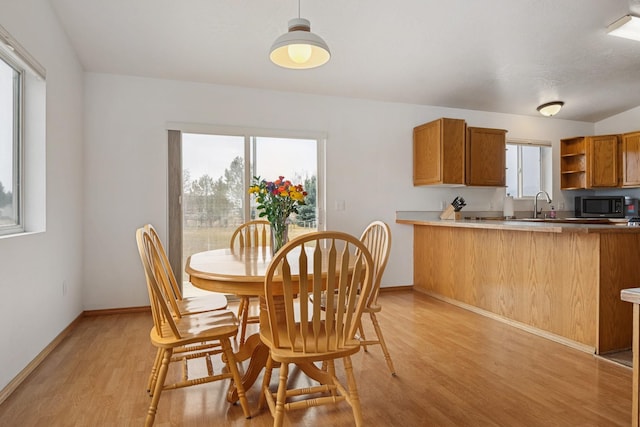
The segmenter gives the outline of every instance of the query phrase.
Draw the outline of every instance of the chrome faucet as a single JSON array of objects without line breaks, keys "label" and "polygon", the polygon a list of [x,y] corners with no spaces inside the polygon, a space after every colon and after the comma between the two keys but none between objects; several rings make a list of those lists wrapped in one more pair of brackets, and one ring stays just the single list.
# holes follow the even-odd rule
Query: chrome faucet
[{"label": "chrome faucet", "polygon": [[543,194],[547,197],[546,198],[547,203],[551,203],[552,201],[550,197],[546,191],[540,191],[535,195],[534,200],[534,205],[533,218],[537,218],[539,213],[537,205],[539,195]]}]

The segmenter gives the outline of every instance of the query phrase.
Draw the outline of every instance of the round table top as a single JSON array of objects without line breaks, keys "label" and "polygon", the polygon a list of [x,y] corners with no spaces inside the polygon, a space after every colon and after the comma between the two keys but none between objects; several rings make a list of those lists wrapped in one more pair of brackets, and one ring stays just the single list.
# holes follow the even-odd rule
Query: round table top
[{"label": "round table top", "polygon": [[271,249],[267,248],[247,248],[232,250],[228,248],[206,251],[193,254],[187,260],[185,269],[195,287],[217,292],[233,293],[239,295],[251,296],[264,294],[264,276],[272,258]]},{"label": "round table top", "polygon": [[[235,294],[241,296],[264,296],[264,277],[267,269],[272,259],[271,249],[269,247],[263,248],[255,248],[232,249],[228,248],[206,251],[193,254],[187,260],[185,270],[190,277],[190,282],[196,287],[210,291]],[[297,267],[297,260],[299,256],[299,249],[293,249],[287,256],[290,260],[291,267],[294,274]],[[309,255],[309,268],[312,272],[313,265],[312,248],[305,248]],[[354,261],[352,256],[350,264]]]}]

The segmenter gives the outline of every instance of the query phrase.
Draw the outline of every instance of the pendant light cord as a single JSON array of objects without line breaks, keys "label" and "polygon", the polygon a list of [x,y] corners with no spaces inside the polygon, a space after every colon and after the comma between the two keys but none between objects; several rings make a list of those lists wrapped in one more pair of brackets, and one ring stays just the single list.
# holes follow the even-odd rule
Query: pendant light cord
[{"label": "pendant light cord", "polygon": [[299,19],[301,15],[300,14],[300,0],[298,0],[298,17]]}]

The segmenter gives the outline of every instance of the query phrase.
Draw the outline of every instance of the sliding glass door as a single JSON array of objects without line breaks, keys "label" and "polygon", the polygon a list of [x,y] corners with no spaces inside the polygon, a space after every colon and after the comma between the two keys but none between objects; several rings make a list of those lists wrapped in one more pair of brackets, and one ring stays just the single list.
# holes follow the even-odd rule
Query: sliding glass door
[{"label": "sliding glass door", "polygon": [[244,204],[245,183],[244,137],[182,133],[182,237],[183,255],[182,266],[190,254],[201,251],[228,247],[231,235],[236,227],[245,221]]},{"label": "sliding glass door", "polygon": [[[181,252],[180,260],[170,253],[173,265],[178,265],[183,274],[186,258],[193,253],[209,250],[227,248],[233,231],[242,223],[259,217],[255,204],[247,191],[254,175],[271,182],[282,176],[296,184],[301,183],[308,193],[307,203],[292,220],[289,233],[290,237],[317,230],[321,211],[321,190],[318,186],[319,157],[322,141],[316,138],[277,137],[254,135],[228,135],[180,132],[174,141],[181,149],[169,149],[170,170],[179,170],[181,183],[180,196],[176,199],[180,206],[178,218],[169,221],[170,236],[177,237],[173,227],[182,229],[179,233]],[[175,157],[180,157],[181,168],[170,167]],[[179,247],[173,243],[172,248]]]}]

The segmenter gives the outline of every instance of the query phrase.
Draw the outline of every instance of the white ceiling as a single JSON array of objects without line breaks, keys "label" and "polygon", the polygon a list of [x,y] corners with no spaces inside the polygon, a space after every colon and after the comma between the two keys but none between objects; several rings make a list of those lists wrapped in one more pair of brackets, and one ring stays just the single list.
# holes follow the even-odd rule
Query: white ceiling
[{"label": "white ceiling", "polygon": [[286,32],[288,20],[298,16],[298,3],[291,0],[50,0],[64,27],[86,71],[171,79],[407,103],[537,116],[536,106],[554,100],[564,100],[565,106],[556,118],[594,122],[640,105],[640,43],[607,35],[606,26],[628,13],[640,15],[640,0],[386,0],[301,0],[301,17],[311,20],[311,30],[322,37],[330,46],[332,57],[328,64],[313,70],[286,70],[273,65],[268,58],[269,47],[278,36]]}]

